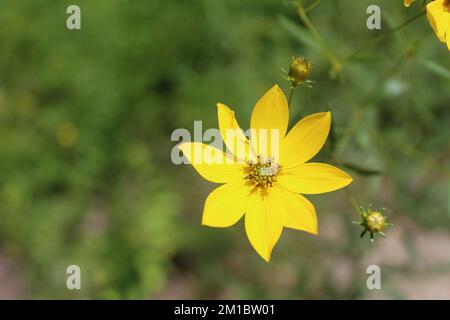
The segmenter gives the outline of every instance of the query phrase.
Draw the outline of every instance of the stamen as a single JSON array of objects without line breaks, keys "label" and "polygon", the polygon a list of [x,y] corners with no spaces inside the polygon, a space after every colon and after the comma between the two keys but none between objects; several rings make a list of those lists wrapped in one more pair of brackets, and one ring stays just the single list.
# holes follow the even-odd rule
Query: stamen
[{"label": "stamen", "polygon": [[250,182],[256,187],[260,187],[264,188],[268,187],[272,187],[274,182],[276,181],[276,177],[280,170],[280,166],[274,162],[271,158],[264,160],[260,154],[257,158],[256,163],[248,162],[247,174],[245,178]]}]

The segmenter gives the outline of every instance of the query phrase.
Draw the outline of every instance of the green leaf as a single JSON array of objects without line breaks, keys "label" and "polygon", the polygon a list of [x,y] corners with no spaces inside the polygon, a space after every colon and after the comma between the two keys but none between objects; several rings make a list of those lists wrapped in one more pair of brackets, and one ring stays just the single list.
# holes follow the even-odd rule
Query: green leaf
[{"label": "green leaf", "polygon": [[348,169],[353,171],[360,175],[367,176],[379,175],[382,174],[381,170],[365,168],[358,165],[353,164],[349,163],[342,163],[342,167],[343,166]]},{"label": "green leaf", "polygon": [[[395,32],[394,32],[392,36],[398,41],[393,42],[400,48],[406,49],[408,45],[407,36],[406,38],[404,29],[402,29]],[[394,29],[402,23],[401,21],[398,21],[398,19],[392,15],[387,12],[383,12],[383,21],[387,24],[389,28],[388,30],[390,30]]]},{"label": "green leaf", "polygon": [[280,15],[279,20],[283,28],[296,39],[301,43],[310,48],[318,52],[320,52],[320,47],[310,35],[307,30],[306,30],[291,20],[287,18],[284,16]]},{"label": "green leaf", "polygon": [[443,66],[433,61],[429,60],[428,60],[421,61],[427,69],[428,69],[437,75],[447,79],[450,79],[450,70]]}]

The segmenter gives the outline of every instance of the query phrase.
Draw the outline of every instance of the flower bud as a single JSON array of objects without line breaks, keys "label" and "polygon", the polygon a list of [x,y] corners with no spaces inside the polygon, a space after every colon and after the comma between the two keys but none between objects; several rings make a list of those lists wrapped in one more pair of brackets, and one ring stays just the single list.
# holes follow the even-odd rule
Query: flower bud
[{"label": "flower bud", "polygon": [[364,236],[366,232],[369,232],[371,241],[373,241],[374,234],[378,234],[383,237],[385,237],[383,230],[388,226],[393,226],[393,224],[386,221],[387,217],[382,214],[381,212],[377,211],[372,211],[370,205],[367,213],[361,206],[360,210],[360,214],[363,221],[357,222],[352,223],[358,224],[364,227],[364,229],[360,236],[360,238]]},{"label": "flower bud", "polygon": [[365,221],[366,228],[371,232],[378,232],[382,231],[385,227],[386,218],[379,212],[377,211],[373,211],[366,216]]},{"label": "flower bud", "polygon": [[300,84],[304,84],[306,82],[309,75],[311,71],[312,67],[311,63],[306,59],[301,57],[295,57],[297,58],[293,58],[293,60],[289,69],[288,77],[294,87]]}]

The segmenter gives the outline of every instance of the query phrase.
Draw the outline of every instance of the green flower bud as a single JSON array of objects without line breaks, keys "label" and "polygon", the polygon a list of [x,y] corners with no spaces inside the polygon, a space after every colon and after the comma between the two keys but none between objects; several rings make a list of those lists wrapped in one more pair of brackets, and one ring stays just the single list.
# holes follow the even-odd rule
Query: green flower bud
[{"label": "green flower bud", "polygon": [[370,205],[367,212],[360,206],[360,214],[363,221],[357,222],[352,223],[360,225],[364,227],[364,229],[360,236],[360,238],[364,236],[366,232],[369,232],[371,241],[373,242],[374,234],[378,234],[383,237],[385,237],[385,234],[383,232],[384,229],[389,226],[393,226],[393,224],[386,221],[387,217],[382,214],[381,212],[377,211],[372,211]]},{"label": "green flower bud", "polygon": [[367,228],[370,232],[378,232],[382,231],[385,227],[386,218],[379,212],[377,211],[373,211],[366,216],[365,220],[365,224]]},{"label": "green flower bud", "polygon": [[311,63],[306,59],[301,57],[295,57],[297,58],[293,58],[293,60],[289,69],[288,77],[294,87],[300,84],[304,84],[306,82],[309,75],[311,71],[312,67]]}]

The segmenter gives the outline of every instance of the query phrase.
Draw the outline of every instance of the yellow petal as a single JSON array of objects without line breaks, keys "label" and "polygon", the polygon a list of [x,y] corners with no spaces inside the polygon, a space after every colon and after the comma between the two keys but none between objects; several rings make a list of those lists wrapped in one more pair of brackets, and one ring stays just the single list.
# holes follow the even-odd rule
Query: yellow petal
[{"label": "yellow petal", "polygon": [[427,15],[429,22],[432,27],[438,38],[441,42],[446,42],[445,40],[447,28],[450,22],[450,13],[444,11],[443,0],[437,0],[431,2],[427,4]]},{"label": "yellow petal", "polygon": [[294,229],[308,232],[317,235],[318,231],[318,223],[315,208],[311,202],[301,195],[289,191],[280,186],[274,186],[271,190],[271,199],[278,204],[278,207],[281,212],[283,226]]},{"label": "yellow petal", "polygon": [[295,125],[290,131],[282,143],[281,148],[280,161],[281,165],[287,168],[296,166],[309,160],[317,154],[324,144],[329,133],[331,121],[331,112],[323,112],[321,113],[315,113],[304,118]]},{"label": "yellow petal", "polygon": [[306,163],[296,167],[287,169],[282,169],[282,173],[277,178],[277,182],[282,186],[292,192],[306,194],[317,194],[329,192],[345,187],[352,182],[352,178],[345,172],[331,165],[320,163]]},{"label": "yellow petal", "polygon": [[282,225],[281,216],[279,210],[270,200],[269,196],[263,196],[258,193],[253,193],[248,202],[245,217],[245,227],[248,239],[255,250],[266,262],[270,261],[272,250],[281,235],[282,229]]},{"label": "yellow petal", "polygon": [[449,52],[450,50],[450,21],[447,28],[446,37],[446,42]]},{"label": "yellow petal", "polygon": [[246,165],[236,163],[233,158],[223,152],[223,151],[208,145],[197,142],[187,142],[176,146],[178,147],[200,175],[207,180],[217,183],[225,183],[233,180],[240,179],[244,177],[243,169]]},{"label": "yellow petal", "polygon": [[210,193],[205,203],[202,220],[202,224],[213,227],[228,227],[234,225],[243,215],[246,209],[246,206],[250,196],[250,189],[246,184],[244,178],[236,181],[228,183],[217,188]]},{"label": "yellow petal", "polygon": [[281,89],[277,84],[269,90],[263,96],[256,104],[253,110],[251,118],[251,125],[252,135],[251,139],[252,145],[257,154],[260,154],[266,157],[271,156],[278,158],[280,141],[285,136],[288,124],[289,118],[288,104],[285,96]]},{"label": "yellow petal", "polygon": [[255,158],[253,152],[250,156],[249,153],[251,153],[250,144],[247,138],[236,120],[234,111],[233,111],[224,104],[219,103],[217,104],[218,112],[218,117],[219,127],[221,134],[223,140],[230,152],[238,158],[236,159],[246,160],[247,155],[249,160]]}]

